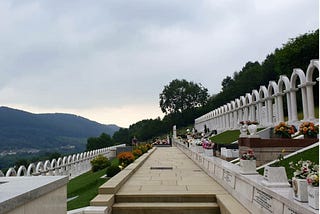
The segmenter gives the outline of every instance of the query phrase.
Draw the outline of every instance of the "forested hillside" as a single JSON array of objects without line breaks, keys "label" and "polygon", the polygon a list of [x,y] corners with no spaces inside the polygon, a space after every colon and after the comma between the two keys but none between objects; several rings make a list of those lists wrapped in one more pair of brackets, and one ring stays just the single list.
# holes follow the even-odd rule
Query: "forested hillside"
[{"label": "forested hillside", "polygon": [[119,127],[115,125],[104,125],[87,119],[82,117],[70,114],[62,114],[58,113],[52,114],[34,114],[19,110],[6,107],[0,107],[0,153],[6,150],[33,149],[48,150],[52,149],[61,150],[71,148],[75,148],[80,151],[85,149],[85,145],[88,137],[92,137],[97,136],[104,132],[112,136],[114,132],[118,131]]},{"label": "forested hillside", "polygon": [[[215,95],[211,96],[206,107],[205,106],[207,113],[211,110],[219,107],[227,102],[247,93],[249,93],[254,89],[259,89],[260,85],[268,86],[268,81],[273,80],[277,81],[280,75],[287,75],[289,79],[294,68],[301,68],[306,72],[307,67],[309,64],[311,59],[319,59],[319,30],[312,33],[302,35],[294,39],[290,39],[282,48],[277,49],[272,53],[268,54],[265,60],[261,64],[257,61],[253,62],[247,62],[239,72],[235,72],[232,77],[228,76],[222,81],[222,91]],[[315,94],[318,99],[318,89]]]},{"label": "forested hillside", "polygon": [[[319,30],[309,33],[291,39],[282,46],[278,48],[272,53],[266,53],[266,58],[261,62],[256,61],[254,62],[248,61],[241,70],[234,72],[233,76],[227,76],[221,81],[222,90],[215,94],[211,95],[209,99],[205,102],[207,104],[194,108],[186,108],[182,111],[167,113],[161,121],[160,118],[155,119],[143,120],[131,125],[128,129],[120,129],[114,136],[117,142],[127,143],[134,135],[141,140],[145,140],[149,139],[153,136],[172,132],[172,126],[182,127],[194,124],[194,120],[198,117],[215,109],[226,103],[247,93],[251,93],[252,89],[259,89],[260,85],[264,85],[268,86],[268,81],[273,80],[278,81],[280,75],[287,75],[289,79],[294,68],[302,68],[306,73],[306,69],[309,64],[311,59],[319,59]],[[182,97],[189,97],[179,92],[186,92],[187,87],[181,88],[172,88],[172,90],[178,90],[178,93],[167,91],[170,85],[166,85],[162,93],[160,93],[160,108],[163,102],[161,96],[164,92],[168,93],[177,94]],[[318,104],[319,91],[314,89],[314,95]],[[173,80],[182,83],[186,80]],[[211,77],[207,77],[214,79],[214,71]],[[318,81],[315,87],[320,87]],[[170,103],[166,106],[176,106]],[[320,72],[314,72],[317,76]]]}]

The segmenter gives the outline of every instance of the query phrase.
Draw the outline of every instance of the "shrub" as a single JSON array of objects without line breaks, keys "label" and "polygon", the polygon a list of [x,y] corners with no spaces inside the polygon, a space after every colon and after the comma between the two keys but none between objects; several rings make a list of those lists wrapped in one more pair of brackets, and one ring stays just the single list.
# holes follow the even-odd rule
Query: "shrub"
[{"label": "shrub", "polygon": [[142,154],[146,153],[148,151],[148,147],[144,144],[141,144],[135,148],[138,149],[142,151]]},{"label": "shrub", "polygon": [[134,149],[133,152],[132,152],[135,158],[136,159],[142,155],[142,151],[139,149]]},{"label": "shrub", "polygon": [[102,155],[99,155],[96,157],[90,162],[92,166],[92,171],[95,172],[99,170],[103,169],[111,165],[111,164],[107,157],[106,157]]},{"label": "shrub", "polygon": [[111,166],[107,168],[106,173],[107,177],[112,177],[121,171],[122,170],[118,167],[120,166],[115,165],[111,165]]},{"label": "shrub", "polygon": [[146,146],[148,150],[152,148],[152,144],[148,143],[147,145],[146,143]]},{"label": "shrub", "polygon": [[132,152],[124,152],[120,153],[117,157],[119,161],[119,164],[124,167],[125,167],[131,163],[135,160],[134,155],[133,156]]}]

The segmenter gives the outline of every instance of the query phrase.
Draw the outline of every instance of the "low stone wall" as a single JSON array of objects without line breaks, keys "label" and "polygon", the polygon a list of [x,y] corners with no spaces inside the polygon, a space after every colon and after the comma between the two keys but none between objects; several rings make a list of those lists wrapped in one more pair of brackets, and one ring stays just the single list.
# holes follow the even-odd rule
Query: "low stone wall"
[{"label": "low stone wall", "polygon": [[95,150],[82,153],[75,154],[63,157],[56,159],[41,161],[35,163],[31,163],[28,167],[24,166],[19,166],[17,172],[14,167],[9,168],[5,175],[0,171],[0,177],[7,176],[5,177],[18,176],[16,177],[25,176],[40,176],[38,175],[45,176],[63,176],[67,175],[71,179],[91,170],[91,165],[90,161],[94,158],[99,155],[103,155],[110,159],[111,158],[116,157],[116,148],[126,146],[124,144],[114,146]]},{"label": "low stone wall", "polygon": [[67,207],[66,203],[67,197],[67,187],[68,177],[64,176],[40,176],[34,177],[4,177],[0,178],[0,190],[1,194],[0,201],[0,213],[15,214],[22,214],[20,213],[28,214],[35,213],[58,214],[65,214]]},{"label": "low stone wall", "polygon": [[313,209],[306,203],[301,203],[293,199],[293,191],[291,187],[283,188],[269,188],[260,184],[264,177],[258,174],[252,175],[244,175],[240,173],[240,167],[216,157],[207,157],[204,155],[191,150],[180,142],[175,141],[175,145],[180,149],[196,163],[210,176],[214,179],[221,185],[235,198],[252,213],[264,213],[289,214],[293,214],[297,213],[302,214],[309,214],[318,213],[318,211]]},{"label": "low stone wall", "polygon": [[112,213],[112,206],[114,203],[114,196],[121,187],[134,173],[147,159],[157,148],[155,147],[151,149],[125,168],[120,172],[105,183],[99,187],[99,193],[94,199],[90,201],[90,206],[85,207],[73,210],[67,212],[67,214],[108,214]]},{"label": "low stone wall", "polygon": [[251,149],[255,152],[257,166],[260,166],[270,162],[278,158],[279,154],[286,155],[313,144],[319,140],[317,139],[289,139],[283,138],[279,139],[275,138],[268,139],[254,138],[239,138],[238,142],[239,146],[239,157],[249,149]]}]

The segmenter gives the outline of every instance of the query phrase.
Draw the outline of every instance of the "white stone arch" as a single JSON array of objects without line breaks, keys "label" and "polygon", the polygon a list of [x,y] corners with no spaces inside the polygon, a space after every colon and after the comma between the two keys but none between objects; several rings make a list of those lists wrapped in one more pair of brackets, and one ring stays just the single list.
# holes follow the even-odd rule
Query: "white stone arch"
[{"label": "white stone arch", "polygon": [[23,165],[22,165],[18,168],[17,175],[18,176],[26,176],[27,175],[27,171],[25,166]]},{"label": "white stone arch", "polygon": [[16,176],[17,175],[16,170],[12,167],[10,167],[7,172],[6,175],[6,177]]},{"label": "white stone arch", "polygon": [[66,165],[68,162],[68,157],[66,156],[64,156],[62,160],[62,165]]},{"label": "white stone arch", "polygon": [[254,117],[255,111],[255,106],[253,104],[252,99],[252,95],[250,93],[246,93],[245,98],[245,102],[248,107],[247,106],[248,110],[248,120],[253,121],[255,121],[255,115]]},{"label": "white stone arch", "polygon": [[239,123],[238,119],[236,107],[236,103],[235,100],[233,100],[229,103],[231,103],[231,109],[232,113],[230,114],[232,114],[233,122],[233,126],[235,129],[238,125],[238,121]]},{"label": "white stone arch", "polygon": [[[308,115],[308,120],[312,121],[315,120],[315,116],[314,107],[315,107],[314,100],[313,86],[317,84],[313,80],[313,74],[315,70],[317,70],[319,74],[319,60],[311,60],[309,65],[308,66],[306,74],[306,91],[307,97]],[[319,87],[318,90],[319,92]],[[319,82],[319,79],[318,80]]]},{"label": "white stone arch", "polygon": [[228,129],[232,129],[234,128],[234,124],[233,119],[234,121],[233,116],[232,107],[230,102],[229,102],[225,105],[227,105],[227,112],[226,110],[227,117]]},{"label": "white stone arch", "polygon": [[245,96],[240,96],[240,105],[242,116],[242,120],[247,121],[248,119],[248,106],[246,102]]},{"label": "white stone arch", "polygon": [[278,87],[279,95],[281,99],[279,99],[279,120],[281,121],[285,121],[285,114],[283,106],[283,98],[285,95],[287,106],[287,112],[288,120],[291,121],[292,121],[291,108],[290,87],[290,82],[287,76],[283,75],[280,75],[280,77],[278,81]]},{"label": "white stone arch", "polygon": [[76,162],[77,160],[77,155],[75,154],[73,155],[72,156],[72,162]]},{"label": "white stone arch", "polygon": [[260,109],[262,104],[258,101],[260,101],[259,95],[259,92],[255,89],[253,89],[251,95],[252,93],[252,103],[254,107],[254,109],[253,120],[259,122],[257,123],[261,123],[260,118]]},{"label": "white stone arch", "polygon": [[279,103],[278,105],[279,99],[279,95],[278,86],[276,82],[274,81],[269,81],[268,88],[268,99],[267,99],[269,110],[269,122],[273,123],[279,123]]},{"label": "white stone arch", "polygon": [[72,161],[72,155],[69,155],[67,159],[67,164],[68,164],[72,163],[73,159]]},{"label": "white stone arch", "polygon": [[[52,174],[55,175],[59,175],[59,170],[58,161],[56,159],[52,159],[51,162],[50,166],[51,168]],[[60,159],[61,162],[62,160],[60,157],[58,160]]]},{"label": "white stone arch", "polygon": [[267,88],[264,86],[260,86],[259,91],[259,100],[261,108],[260,109],[260,120],[262,124],[262,125],[269,126],[270,124],[269,120],[268,119],[268,103],[267,105],[268,93]]},{"label": "white stone arch", "polygon": [[298,85],[298,89],[299,87],[301,91],[302,100],[303,116],[303,120],[307,120],[308,114],[308,110],[306,92],[306,78],[304,73],[301,69],[297,68],[292,70],[294,71],[293,72],[290,79],[290,94],[291,98],[292,114],[292,118],[293,122],[297,121],[298,119],[297,108],[297,104],[296,91],[298,91],[297,87],[296,89],[297,79],[301,80],[300,81],[300,85]]},{"label": "white stone arch", "polygon": [[43,161],[42,163],[41,161],[37,163],[36,168],[36,173],[37,175],[43,173],[44,169],[44,166]]},{"label": "white stone arch", "polygon": [[240,100],[241,99],[237,98],[235,100],[235,105],[236,109],[235,107],[236,115],[236,119],[238,124],[241,120],[242,122],[242,114],[239,113],[240,105]]},{"label": "white stone arch", "polygon": [[27,169],[27,176],[32,176],[35,172],[36,174],[36,167],[34,163],[33,163],[29,164],[29,165]]}]

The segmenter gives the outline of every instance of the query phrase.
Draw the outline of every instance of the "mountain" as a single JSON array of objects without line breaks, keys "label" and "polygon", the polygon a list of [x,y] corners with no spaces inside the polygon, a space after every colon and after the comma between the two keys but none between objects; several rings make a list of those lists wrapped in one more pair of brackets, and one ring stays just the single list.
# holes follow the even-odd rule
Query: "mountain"
[{"label": "mountain", "polygon": [[36,150],[46,151],[50,151],[54,150],[59,152],[71,149],[75,151],[83,151],[88,137],[97,137],[103,132],[112,136],[114,132],[118,131],[119,127],[115,125],[106,125],[95,122],[82,117],[70,114],[55,113],[51,114],[35,114],[20,110],[4,107],[0,107],[0,153],[7,150],[20,151]]}]

